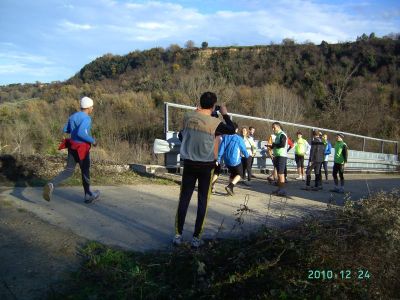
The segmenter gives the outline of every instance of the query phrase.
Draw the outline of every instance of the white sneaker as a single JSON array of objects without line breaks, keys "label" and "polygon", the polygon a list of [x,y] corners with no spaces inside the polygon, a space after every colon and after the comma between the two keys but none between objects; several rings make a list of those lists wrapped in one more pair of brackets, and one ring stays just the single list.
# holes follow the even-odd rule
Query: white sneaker
[{"label": "white sneaker", "polygon": [[173,245],[177,246],[181,245],[183,241],[182,236],[183,235],[177,234],[174,237],[172,243],[173,241]]},{"label": "white sneaker", "polygon": [[44,186],[43,191],[43,196],[44,200],[49,201],[51,200],[52,194],[54,189],[54,185],[52,183],[48,183]]},{"label": "white sneaker", "polygon": [[306,177],[304,176],[302,176],[302,180],[305,181],[306,179]]},{"label": "white sneaker", "polygon": [[100,191],[97,190],[93,192],[92,191],[92,195],[88,195],[87,193],[85,196],[85,198],[84,202],[88,204],[89,204],[96,200],[100,197]]},{"label": "white sneaker", "polygon": [[205,243],[200,239],[195,237],[194,236],[191,243],[191,247],[195,249],[197,249],[202,245]]},{"label": "white sneaker", "polygon": [[303,178],[304,177],[300,176],[296,178],[294,179],[296,180],[303,180]]}]

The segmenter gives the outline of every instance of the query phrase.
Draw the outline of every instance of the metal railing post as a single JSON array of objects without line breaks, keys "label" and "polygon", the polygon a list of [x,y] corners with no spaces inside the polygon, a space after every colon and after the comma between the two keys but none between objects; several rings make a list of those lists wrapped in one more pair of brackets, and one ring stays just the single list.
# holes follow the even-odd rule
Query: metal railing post
[{"label": "metal railing post", "polygon": [[398,147],[398,142],[396,142],[395,145],[395,155],[398,155],[399,152],[397,151],[399,150]]},{"label": "metal railing post", "polygon": [[362,151],[365,152],[366,140],[364,137],[363,142]]},{"label": "metal railing post", "polygon": [[382,141],[381,144],[381,153],[384,153],[384,141]]},{"label": "metal railing post", "polygon": [[169,129],[169,109],[168,105],[169,105],[168,103],[164,103],[164,129],[165,139],[167,139],[167,133]]}]

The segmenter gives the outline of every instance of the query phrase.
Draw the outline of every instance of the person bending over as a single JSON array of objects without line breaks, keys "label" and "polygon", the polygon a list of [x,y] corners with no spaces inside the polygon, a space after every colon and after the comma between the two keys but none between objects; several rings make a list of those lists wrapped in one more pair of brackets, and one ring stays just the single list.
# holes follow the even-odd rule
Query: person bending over
[{"label": "person bending over", "polygon": [[231,135],[224,135],[224,136],[220,145],[218,155],[217,162],[219,165],[223,157],[224,162],[228,169],[230,174],[230,178],[228,186],[225,187],[225,189],[229,195],[234,196],[234,188],[236,184],[240,181],[242,173],[241,154],[247,159],[249,156],[245,144],[243,140],[237,133],[238,129],[238,125],[234,122],[235,130],[235,134]]}]

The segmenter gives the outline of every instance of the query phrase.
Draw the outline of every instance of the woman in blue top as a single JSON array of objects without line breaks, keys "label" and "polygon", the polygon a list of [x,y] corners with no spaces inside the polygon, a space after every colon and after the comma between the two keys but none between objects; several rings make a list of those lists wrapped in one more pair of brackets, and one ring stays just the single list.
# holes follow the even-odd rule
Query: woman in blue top
[{"label": "woman in blue top", "polygon": [[[326,181],[328,181],[328,163],[329,155],[331,154],[332,150],[332,146],[328,139],[327,133],[322,136],[322,140],[325,145],[325,150],[324,154],[325,156],[324,161],[321,165],[321,171],[323,166],[324,170]],[[321,172],[320,173],[321,175]]]}]

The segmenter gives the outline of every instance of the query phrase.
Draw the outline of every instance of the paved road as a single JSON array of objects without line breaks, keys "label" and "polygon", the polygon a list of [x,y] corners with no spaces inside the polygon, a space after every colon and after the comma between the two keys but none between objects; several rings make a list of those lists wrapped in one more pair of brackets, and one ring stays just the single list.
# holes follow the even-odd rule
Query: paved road
[{"label": "paved road", "polygon": [[[174,230],[174,220],[179,192],[179,186],[145,185],[136,186],[107,186],[97,187],[102,193],[101,200],[90,205],[83,204],[81,187],[65,187],[56,189],[52,202],[42,201],[40,188],[24,188],[4,189],[0,191],[0,198],[10,200],[19,207],[29,210],[47,222],[68,229],[85,238],[128,249],[143,251],[151,249],[164,249],[169,247]],[[289,198],[279,198],[269,194],[276,188],[266,183],[261,174],[258,179],[254,179],[252,187],[242,186],[236,189],[236,194],[233,198],[225,195],[224,186],[227,178],[221,178],[221,183],[217,185],[218,194],[211,197],[203,238],[235,236],[248,233],[263,224],[270,226],[286,226],[308,214],[317,214],[326,209],[328,203],[343,205],[345,195],[328,193],[330,185],[324,185],[325,191],[313,192],[302,191],[303,182],[291,181],[288,185]],[[357,175],[347,179],[347,196],[354,200],[367,196],[369,191],[388,190],[400,187],[400,176],[391,175]],[[184,238],[189,240],[193,229],[196,212],[197,193],[195,191],[189,210],[185,227]],[[237,218],[242,211],[243,213],[241,220]],[[242,205],[246,203],[249,210]]]}]

